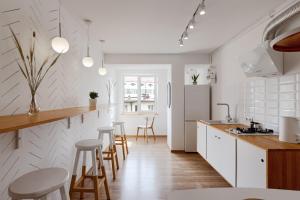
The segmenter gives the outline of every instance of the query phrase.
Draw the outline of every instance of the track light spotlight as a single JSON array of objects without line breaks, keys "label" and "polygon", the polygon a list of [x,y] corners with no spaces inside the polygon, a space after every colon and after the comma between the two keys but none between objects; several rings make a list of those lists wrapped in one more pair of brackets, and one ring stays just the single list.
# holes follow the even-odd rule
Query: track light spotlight
[{"label": "track light spotlight", "polygon": [[189,39],[188,32],[186,30],[183,34],[182,38],[185,40],[188,40]]},{"label": "track light spotlight", "polygon": [[183,40],[181,38],[179,41],[179,46],[182,47],[184,46]]},{"label": "track light spotlight", "polygon": [[199,8],[199,14],[201,15],[205,15],[206,13],[206,11],[205,0],[203,0]]},{"label": "track light spotlight", "polygon": [[190,21],[189,25],[189,29],[194,29],[195,28],[195,24],[196,24],[195,18],[194,18]]}]

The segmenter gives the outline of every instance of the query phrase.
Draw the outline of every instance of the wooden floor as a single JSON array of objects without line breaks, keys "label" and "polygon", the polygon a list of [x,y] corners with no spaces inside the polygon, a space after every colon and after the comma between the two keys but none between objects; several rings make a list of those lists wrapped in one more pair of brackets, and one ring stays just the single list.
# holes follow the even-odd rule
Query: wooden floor
[{"label": "wooden floor", "polygon": [[[228,183],[199,155],[195,153],[171,153],[166,143],[166,138],[162,137],[157,139],[156,143],[151,139],[147,145],[141,137],[137,143],[134,138],[130,138],[129,149],[130,152],[125,162],[122,162],[122,155],[120,151],[118,154],[120,162],[121,161],[119,170],[115,181],[112,181],[111,169],[106,160],[106,170],[108,175],[109,185],[112,200],[166,200],[169,192],[175,190],[214,187],[230,187]],[[85,194],[84,199],[89,200],[95,199],[92,194]],[[106,199],[103,188],[101,188],[101,199]],[[76,194],[74,200],[78,200],[79,196]]]}]

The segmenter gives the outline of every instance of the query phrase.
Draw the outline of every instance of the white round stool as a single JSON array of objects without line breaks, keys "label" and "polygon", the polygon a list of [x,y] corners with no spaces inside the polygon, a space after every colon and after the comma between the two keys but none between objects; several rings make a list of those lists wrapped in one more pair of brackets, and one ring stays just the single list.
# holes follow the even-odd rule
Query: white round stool
[{"label": "white round stool", "polygon": [[[104,183],[107,199],[110,199],[110,196],[108,186],[105,169],[103,165],[102,146],[102,142],[101,140],[93,139],[88,139],[86,140],[82,140],[76,143],[75,146],[77,150],[74,164],[73,173],[71,181],[70,191],[70,195],[72,198],[73,193],[76,192],[80,192],[80,196],[81,200],[83,197],[83,193],[94,193],[95,195],[95,199],[98,200],[99,198],[99,187],[100,187],[99,183]],[[91,152],[92,162],[92,175],[87,175],[86,172],[86,154],[88,151]],[[77,183],[76,181],[77,173],[79,158],[82,151],[83,153],[82,173],[81,177]],[[88,188],[84,188],[84,182],[86,178],[91,178],[93,181],[93,188],[92,190]],[[101,168],[101,175],[98,175],[97,158],[97,150],[98,152],[99,168]]]},{"label": "white round stool", "polygon": [[61,198],[63,200],[70,200],[68,193],[66,192],[65,185],[69,178],[69,174],[68,171],[62,168],[46,168],[34,171],[33,171],[22,176],[17,179],[12,183],[10,185],[8,189],[9,195],[13,200],[30,199],[39,200],[37,199],[47,200],[47,195],[57,190],[60,190]]},{"label": "white round stool", "polygon": [[126,157],[125,154],[125,147],[126,149],[126,154],[128,154],[129,153],[128,148],[127,138],[125,132],[125,125],[124,127],[125,122],[118,121],[114,121],[116,122],[113,122],[113,126],[115,130],[116,131],[119,126],[120,132],[120,136],[115,138],[116,144],[117,145],[122,146],[123,156],[124,161]]},{"label": "white round stool", "polygon": [[101,127],[97,129],[99,133],[98,135],[98,139],[103,143],[105,133],[106,134],[108,134],[109,138],[109,148],[108,148],[101,152],[106,155],[108,155],[104,157],[104,160],[111,160],[112,168],[113,179],[117,178],[116,177],[115,162],[116,164],[116,168],[119,169],[119,165],[117,153],[115,140],[114,133],[114,128],[112,127]]}]

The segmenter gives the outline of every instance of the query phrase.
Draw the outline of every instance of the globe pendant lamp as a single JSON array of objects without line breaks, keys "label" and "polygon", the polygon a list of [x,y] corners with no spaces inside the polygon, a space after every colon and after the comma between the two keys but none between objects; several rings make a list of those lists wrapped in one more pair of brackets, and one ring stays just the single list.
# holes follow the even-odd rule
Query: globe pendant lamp
[{"label": "globe pendant lamp", "polygon": [[102,65],[99,69],[98,71],[99,75],[104,76],[107,74],[107,70],[104,66],[103,63],[103,59],[102,61]]},{"label": "globe pendant lamp", "polygon": [[[107,74],[107,70],[104,66],[104,54],[102,53],[102,65],[99,69],[98,71],[99,75],[104,76]],[[100,40],[100,41],[102,45],[103,48],[103,42],[104,44],[105,41],[104,40]],[[103,50],[102,48],[102,52],[103,52]]]},{"label": "globe pendant lamp", "polygon": [[64,38],[62,37],[62,33],[61,28],[60,5],[59,6],[58,12],[59,18],[58,16],[59,24],[59,36],[56,37],[52,39],[51,43],[52,49],[56,52],[60,54],[62,54],[66,53],[69,49],[69,45],[68,41]]},{"label": "globe pendant lamp", "polygon": [[88,34],[87,32],[88,37],[87,48],[87,56],[85,56],[82,60],[82,64],[86,67],[88,68],[93,66],[94,64],[93,58],[90,56],[89,47],[90,49],[89,44],[90,37],[89,34],[89,27],[91,23],[91,20],[86,19],[84,20],[88,26],[88,32],[87,30]]}]

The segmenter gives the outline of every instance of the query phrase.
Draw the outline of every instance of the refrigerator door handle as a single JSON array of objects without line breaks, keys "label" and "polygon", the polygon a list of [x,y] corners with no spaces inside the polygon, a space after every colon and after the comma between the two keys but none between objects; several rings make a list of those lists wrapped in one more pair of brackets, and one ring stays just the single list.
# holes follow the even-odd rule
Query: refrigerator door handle
[{"label": "refrigerator door handle", "polygon": [[168,82],[168,108],[171,108],[171,84],[172,83]]}]

